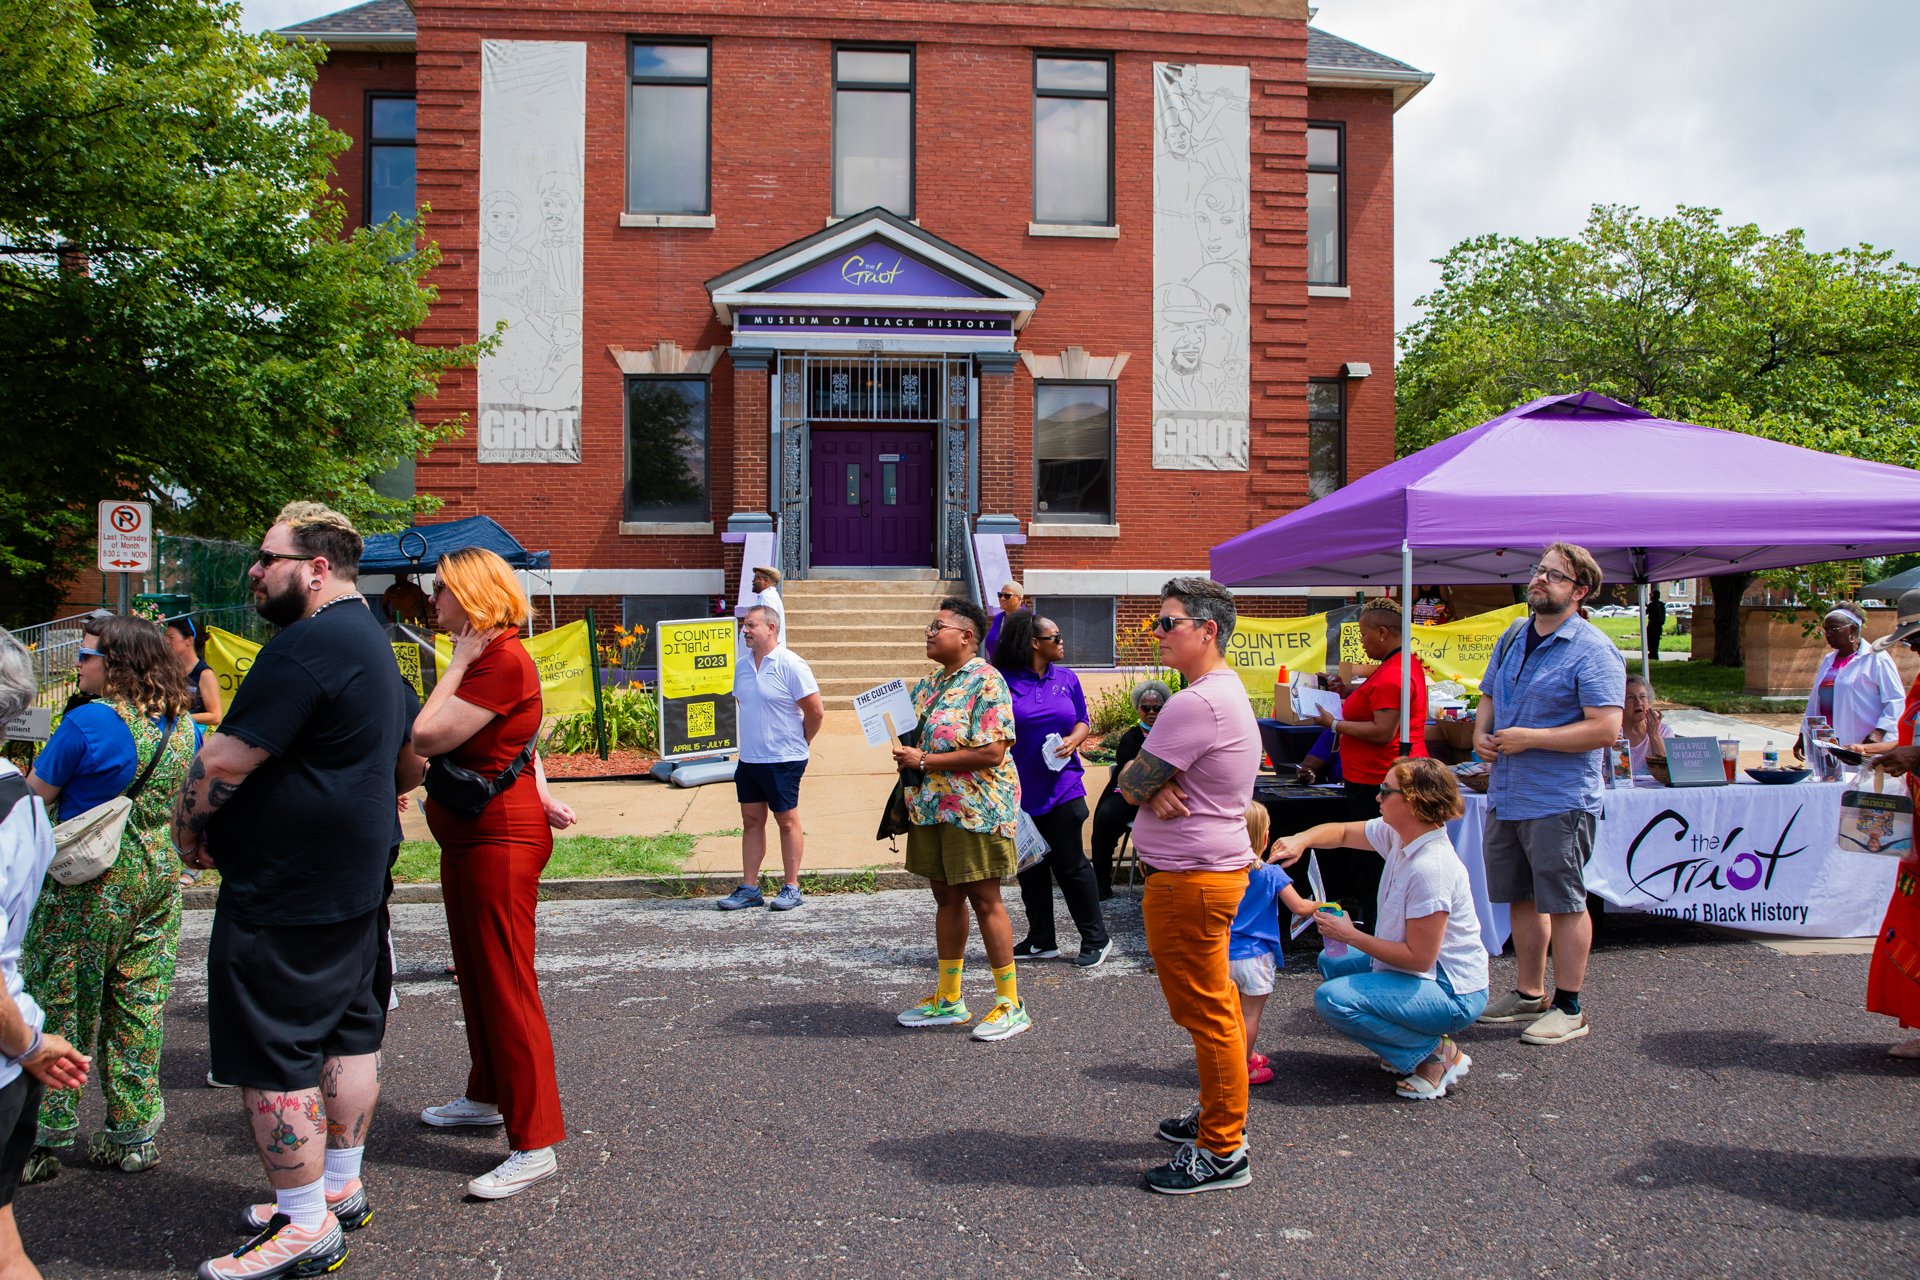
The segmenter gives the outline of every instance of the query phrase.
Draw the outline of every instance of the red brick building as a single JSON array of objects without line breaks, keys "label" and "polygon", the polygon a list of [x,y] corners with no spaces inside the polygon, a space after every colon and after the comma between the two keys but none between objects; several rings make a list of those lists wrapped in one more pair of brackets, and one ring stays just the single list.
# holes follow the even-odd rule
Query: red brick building
[{"label": "red brick building", "polygon": [[[669,9],[580,0],[536,5],[377,0],[286,30],[329,45],[313,108],[354,140],[337,178],[356,220],[427,207],[426,230],[445,252],[426,341],[465,342],[505,321],[501,348],[477,370],[450,377],[423,415],[465,415],[467,432],[418,462],[412,483],[444,500],[447,517],[485,512],[552,557],[563,617],[593,602],[603,618],[673,616],[736,587],[740,533],[771,532],[789,580],[899,576],[967,580],[976,531],[1019,532],[1009,565],[1075,636],[1079,662],[1110,652],[1114,617],[1174,573],[1204,571],[1210,546],[1391,460],[1393,447],[1393,114],[1431,77],[1309,26],[1304,0],[683,0]],[[1248,603],[1262,613],[1305,606],[1284,599]]]}]

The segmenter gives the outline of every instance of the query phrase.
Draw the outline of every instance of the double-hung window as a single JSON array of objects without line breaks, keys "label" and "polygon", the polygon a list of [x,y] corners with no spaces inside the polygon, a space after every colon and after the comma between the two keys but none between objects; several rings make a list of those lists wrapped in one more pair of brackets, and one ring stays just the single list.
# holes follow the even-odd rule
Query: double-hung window
[{"label": "double-hung window", "polygon": [[834,50],[833,185],[833,215],[844,218],[878,205],[907,220],[914,216],[914,136],[915,110],[914,55],[912,49],[839,46]]},{"label": "double-hung window", "polygon": [[1308,497],[1317,499],[1327,496],[1345,484],[1345,383],[1339,380],[1310,380],[1308,386]]},{"label": "double-hung window", "polygon": [[1035,58],[1034,149],[1034,221],[1041,224],[1113,225],[1113,104],[1111,59],[1093,56],[1041,55]]},{"label": "double-hung window", "polygon": [[1035,384],[1035,503],[1033,520],[1042,523],[1114,524],[1114,439],[1113,384],[1042,381]]},{"label": "double-hung window", "polygon": [[1339,125],[1313,124],[1307,125],[1308,285],[1345,286],[1346,266],[1344,251],[1344,129]]},{"label": "double-hung window", "polygon": [[710,520],[709,483],[709,386],[706,378],[636,376],[627,379],[627,474],[626,519],[638,522],[694,522]]},{"label": "double-hung window", "polygon": [[382,224],[394,215],[408,221],[416,216],[416,103],[413,94],[370,93],[367,100],[366,153],[367,157],[366,224]]},{"label": "double-hung window", "polygon": [[700,216],[710,213],[710,149],[711,49],[706,43],[671,43],[636,40],[631,43],[629,64],[627,212],[642,214]]}]

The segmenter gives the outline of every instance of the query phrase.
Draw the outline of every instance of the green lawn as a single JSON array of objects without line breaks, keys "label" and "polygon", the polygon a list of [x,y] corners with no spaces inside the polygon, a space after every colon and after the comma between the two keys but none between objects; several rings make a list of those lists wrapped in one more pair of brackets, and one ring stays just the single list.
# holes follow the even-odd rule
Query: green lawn
[{"label": "green lawn", "polygon": [[1748,712],[1797,712],[1803,706],[1800,699],[1767,699],[1743,694],[1744,668],[1717,667],[1705,661],[1665,662],[1655,664],[1652,670],[1655,692],[1659,699],[1722,714],[1736,714]]},{"label": "green lawn", "polygon": [[[1624,650],[1638,652],[1640,647],[1639,620],[1632,617],[1594,618],[1594,625],[1614,640],[1617,645]],[[1660,637],[1658,648],[1660,652],[1688,652],[1691,646],[1690,637],[1682,635],[1674,635],[1670,631]]]}]

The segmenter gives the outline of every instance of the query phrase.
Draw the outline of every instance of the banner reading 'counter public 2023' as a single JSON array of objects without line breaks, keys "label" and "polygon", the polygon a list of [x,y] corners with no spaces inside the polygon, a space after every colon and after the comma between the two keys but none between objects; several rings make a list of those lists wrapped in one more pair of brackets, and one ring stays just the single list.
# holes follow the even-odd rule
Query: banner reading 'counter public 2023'
[{"label": "banner reading 'counter public 2023'", "polygon": [[737,707],[732,695],[735,665],[735,619],[708,618],[695,620],[659,622],[654,637],[659,649],[660,689],[659,738],[662,759],[679,759],[738,750]]},{"label": "banner reading 'counter public 2023'", "polygon": [[[1367,662],[1360,645],[1357,624],[1348,621],[1341,629],[1334,661],[1328,662],[1327,618],[1323,615],[1294,619],[1239,618],[1226,655],[1250,693],[1263,698],[1272,695],[1278,671],[1283,666],[1291,672],[1317,673],[1341,661]],[[1454,681],[1476,690],[1494,645],[1513,620],[1526,615],[1527,605],[1515,605],[1440,626],[1413,626],[1413,653],[1424,662],[1432,679]]]}]

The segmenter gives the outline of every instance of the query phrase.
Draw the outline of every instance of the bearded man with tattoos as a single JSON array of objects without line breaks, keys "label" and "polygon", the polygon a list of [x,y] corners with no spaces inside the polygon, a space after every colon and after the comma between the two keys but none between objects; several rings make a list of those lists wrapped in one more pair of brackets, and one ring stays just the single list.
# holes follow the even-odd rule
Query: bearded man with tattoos
[{"label": "bearded man with tattoos", "polygon": [[189,772],[173,818],[173,840],[187,866],[222,872],[208,955],[208,1016],[213,1076],[242,1088],[249,1125],[275,1199],[241,1210],[239,1225],[252,1234],[243,1246],[199,1265],[202,1280],[255,1280],[336,1270],[348,1254],[343,1234],[366,1224],[373,1214],[360,1178],[361,1158],[379,1090],[379,1053],[385,1028],[383,907],[398,788],[418,784],[421,763],[407,744],[412,701],[384,634],[355,587],[363,541],[346,518],[314,502],[287,506],[265,536],[250,573],[256,610],[281,630],[258,654],[217,733],[208,736]]}]

